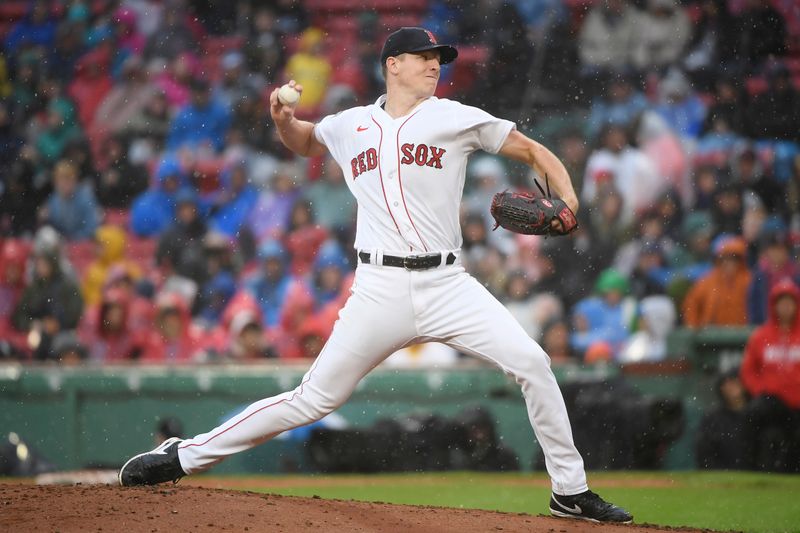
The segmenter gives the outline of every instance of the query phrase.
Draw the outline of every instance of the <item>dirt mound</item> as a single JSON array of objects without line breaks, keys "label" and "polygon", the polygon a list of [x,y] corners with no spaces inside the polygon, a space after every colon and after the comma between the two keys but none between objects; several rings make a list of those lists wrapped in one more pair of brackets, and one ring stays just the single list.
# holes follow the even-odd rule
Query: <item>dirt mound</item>
[{"label": "dirt mound", "polygon": [[460,533],[489,531],[563,533],[576,531],[607,532],[666,531],[667,528],[598,525],[584,522],[529,515],[474,510],[394,505],[389,504],[293,497],[194,487],[165,485],[153,488],[125,488],[95,485],[63,486],[47,486],[0,484],[0,531],[86,532],[109,531],[142,532],[214,531],[289,532],[353,532]]}]

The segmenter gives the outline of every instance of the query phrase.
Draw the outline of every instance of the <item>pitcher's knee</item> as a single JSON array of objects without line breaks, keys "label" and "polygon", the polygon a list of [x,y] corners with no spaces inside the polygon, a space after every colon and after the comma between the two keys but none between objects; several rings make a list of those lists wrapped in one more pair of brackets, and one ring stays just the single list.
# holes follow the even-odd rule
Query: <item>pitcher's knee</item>
[{"label": "pitcher's knee", "polygon": [[310,394],[303,399],[305,406],[304,410],[307,415],[312,421],[316,421],[328,415],[342,405],[347,397],[340,397],[340,395],[317,393]]},{"label": "pitcher's knee", "polygon": [[519,350],[519,353],[515,357],[517,372],[518,375],[524,375],[549,371],[550,367],[550,357],[537,345],[524,350]]}]

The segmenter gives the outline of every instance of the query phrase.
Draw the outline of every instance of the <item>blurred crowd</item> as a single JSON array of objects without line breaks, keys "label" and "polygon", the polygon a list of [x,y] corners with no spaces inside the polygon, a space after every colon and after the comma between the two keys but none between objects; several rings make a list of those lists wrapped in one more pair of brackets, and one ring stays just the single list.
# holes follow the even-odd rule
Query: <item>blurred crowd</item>
[{"label": "blurred crowd", "polygon": [[377,59],[384,37],[399,25],[423,25],[461,49],[459,60],[443,69],[439,93],[516,121],[519,128],[553,149],[568,167],[580,197],[579,230],[570,238],[542,239],[493,230],[487,213],[492,194],[502,189],[533,187],[530,171],[483,153],[470,159],[462,212],[463,263],[506,306],[555,361],[654,361],[667,357],[667,337],[675,327],[742,326],[774,323],[770,293],[800,280],[797,258],[800,217],[800,16],[794,1],[727,0],[411,1],[401,10],[379,0],[358,7],[339,0],[203,2],[184,0],[13,0],[2,3],[0,89],[0,351],[3,357],[40,361],[151,362],[203,362],[316,357],[329,334],[352,284],[355,204],[332,158],[296,159],[281,146],[269,117],[268,93],[291,78],[305,86],[297,115],[310,120],[376,99],[383,85]]}]

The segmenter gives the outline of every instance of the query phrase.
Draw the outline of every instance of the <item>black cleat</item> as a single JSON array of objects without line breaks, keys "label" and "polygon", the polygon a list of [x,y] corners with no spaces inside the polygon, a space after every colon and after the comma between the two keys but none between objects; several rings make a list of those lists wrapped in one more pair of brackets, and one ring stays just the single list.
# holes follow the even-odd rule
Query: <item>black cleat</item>
[{"label": "black cleat", "polygon": [[588,489],[587,491],[580,494],[568,496],[551,494],[549,508],[552,515],[557,517],[581,519],[594,522],[629,523],[633,522],[633,516],[622,508],[605,501],[599,496]]},{"label": "black cleat", "polygon": [[135,456],[128,460],[119,471],[118,478],[121,486],[131,486],[152,485],[169,481],[176,482],[186,474],[181,467],[178,457],[178,444],[182,440],[174,437],[165,441],[153,450]]}]

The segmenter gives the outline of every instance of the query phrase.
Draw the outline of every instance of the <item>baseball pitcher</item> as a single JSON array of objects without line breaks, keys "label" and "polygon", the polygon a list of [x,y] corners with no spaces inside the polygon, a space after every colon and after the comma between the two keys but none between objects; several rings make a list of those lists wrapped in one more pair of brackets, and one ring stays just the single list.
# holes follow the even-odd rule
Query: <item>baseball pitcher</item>
[{"label": "baseball pitcher", "polygon": [[564,235],[575,229],[578,201],[565,167],[548,149],[518,132],[513,123],[455,101],[433,97],[442,65],[457,59],[455,47],[438,43],[429,30],[407,27],[390,34],[384,45],[381,56],[387,92],[370,105],[348,109],[314,124],[294,118],[294,109],[303,87],[291,83],[271,94],[271,114],[283,144],[301,156],[317,156],[329,151],[344,171],[345,179],[358,204],[355,245],[358,263],[351,295],[321,353],[295,389],[255,403],[217,428],[189,439],[169,439],[155,449],[128,460],[118,475],[122,486],[162,483],[204,471],[232,454],[247,450],[285,431],[317,420],[343,405],[363,376],[396,350],[420,342],[437,341],[496,365],[520,384],[531,424],[543,451],[552,485],[550,512],[556,516],[607,522],[631,522],[633,516],[623,509],[606,502],[588,489],[582,458],[575,447],[565,405],[544,350],[527,335],[502,304],[464,270],[459,259],[462,240],[458,216],[468,156],[479,149],[528,164],[541,176],[545,176],[550,194],[541,197],[499,192],[490,209],[499,226],[522,233]]}]

